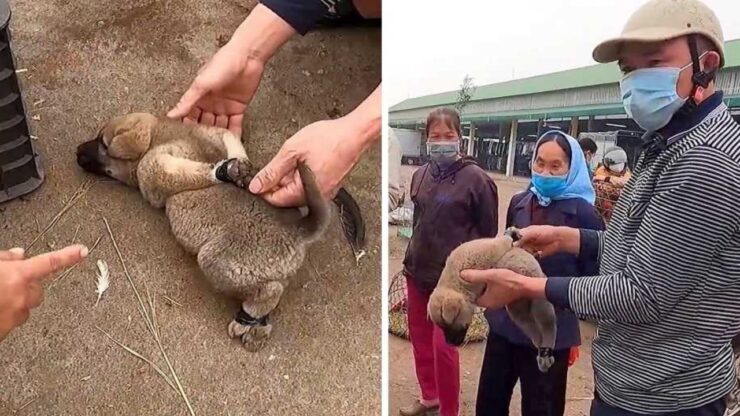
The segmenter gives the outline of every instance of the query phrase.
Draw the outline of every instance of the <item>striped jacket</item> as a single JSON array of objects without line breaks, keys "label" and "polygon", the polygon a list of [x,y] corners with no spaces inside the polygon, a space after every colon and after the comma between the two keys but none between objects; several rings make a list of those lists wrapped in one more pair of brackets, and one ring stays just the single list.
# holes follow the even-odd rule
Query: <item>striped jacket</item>
[{"label": "striped jacket", "polygon": [[724,396],[736,383],[730,341],[740,330],[740,127],[731,117],[719,94],[718,102],[691,126],[644,151],[615,208],[614,215],[605,232],[581,230],[581,256],[598,255],[600,259],[600,276],[565,279],[548,279],[546,293],[551,302],[571,309],[582,319],[595,321],[599,324],[592,348],[595,387],[600,399],[613,406],[641,414],[671,412],[699,407]]}]

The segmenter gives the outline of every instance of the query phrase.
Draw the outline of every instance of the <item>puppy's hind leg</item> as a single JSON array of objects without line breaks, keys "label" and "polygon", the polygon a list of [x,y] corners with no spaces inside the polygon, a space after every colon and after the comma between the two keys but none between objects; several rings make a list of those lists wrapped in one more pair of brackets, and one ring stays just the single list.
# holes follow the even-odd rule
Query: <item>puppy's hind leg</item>
[{"label": "puppy's hind leg", "polygon": [[534,346],[539,347],[542,343],[542,336],[540,330],[531,313],[531,300],[524,299],[514,302],[506,307],[508,314],[513,321],[532,342]]},{"label": "puppy's hind leg", "polygon": [[546,372],[554,363],[553,348],[554,350],[557,334],[557,319],[553,305],[542,299],[532,300],[531,307],[531,315],[542,337],[540,345],[538,345],[538,366],[541,372]]},{"label": "puppy's hind leg", "polygon": [[272,325],[268,321],[269,314],[276,308],[281,298],[284,291],[284,286],[281,282],[272,281],[261,286],[251,298],[243,301],[241,308],[228,327],[229,336],[233,338],[240,337],[245,348],[250,351],[255,352],[262,349],[271,335],[272,329]]}]

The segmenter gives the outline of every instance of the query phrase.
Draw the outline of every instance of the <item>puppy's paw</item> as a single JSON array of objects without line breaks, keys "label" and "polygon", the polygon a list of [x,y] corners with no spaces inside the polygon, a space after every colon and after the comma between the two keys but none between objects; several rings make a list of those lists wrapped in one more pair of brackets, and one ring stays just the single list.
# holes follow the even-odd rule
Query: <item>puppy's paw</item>
[{"label": "puppy's paw", "polygon": [[234,338],[239,338],[243,335],[249,331],[252,326],[250,325],[244,325],[240,323],[233,319],[229,324],[227,328],[228,336],[233,339]]},{"label": "puppy's paw", "polygon": [[264,347],[272,332],[272,325],[267,322],[267,316],[257,319],[254,318],[241,309],[227,327],[229,338],[240,338],[244,346],[248,351],[255,352],[260,350]]},{"label": "puppy's paw", "polygon": [[516,242],[521,239],[521,233],[519,229],[515,227],[509,227],[504,231],[504,235],[507,236],[511,238],[513,242]]},{"label": "puppy's paw", "polygon": [[537,362],[539,370],[543,373],[548,372],[549,368],[554,364],[555,360],[553,354],[553,350],[549,348],[539,348],[538,351]]},{"label": "puppy's paw", "polygon": [[254,175],[252,164],[248,159],[242,158],[235,158],[220,162],[219,162],[215,168],[216,176],[220,181],[233,183],[242,188],[247,188]]},{"label": "puppy's paw", "polygon": [[253,326],[241,336],[241,339],[244,347],[247,351],[256,352],[264,348],[268,341],[272,331],[272,325],[270,324],[265,325]]}]

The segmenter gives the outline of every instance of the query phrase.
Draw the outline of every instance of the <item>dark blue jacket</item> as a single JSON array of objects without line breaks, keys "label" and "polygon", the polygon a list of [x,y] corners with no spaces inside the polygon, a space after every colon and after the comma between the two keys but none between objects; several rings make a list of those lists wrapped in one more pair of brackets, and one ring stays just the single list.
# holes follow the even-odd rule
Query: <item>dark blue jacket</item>
[{"label": "dark blue jacket", "polygon": [[[604,230],[604,224],[593,205],[580,198],[553,201],[548,207],[540,207],[543,220],[536,224],[532,224],[532,206],[537,200],[530,190],[516,195],[511,200],[507,214],[507,227],[514,226],[518,228],[524,228],[531,225],[542,225],[565,226],[581,229]],[[540,266],[546,276],[584,276],[597,275],[599,267],[596,259],[585,259],[581,260],[576,256],[568,254],[557,254],[540,260]],[[519,345],[532,346],[531,340],[513,323],[504,308],[494,310],[487,310],[485,314],[492,332],[505,338],[511,342]],[[580,344],[580,333],[578,320],[572,312],[564,309],[557,309],[557,336],[555,348],[557,350],[569,348]]]}]

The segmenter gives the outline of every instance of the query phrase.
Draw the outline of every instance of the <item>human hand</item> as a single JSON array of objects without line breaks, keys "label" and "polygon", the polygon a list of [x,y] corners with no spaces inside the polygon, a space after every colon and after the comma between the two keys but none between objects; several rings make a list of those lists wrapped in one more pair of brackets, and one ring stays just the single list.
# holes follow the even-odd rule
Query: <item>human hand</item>
[{"label": "human hand", "polygon": [[298,206],[305,204],[305,197],[301,180],[297,170],[297,163],[301,161],[311,168],[316,178],[317,184],[322,194],[328,198],[334,197],[342,182],[356,164],[364,151],[380,137],[380,86],[359,106],[351,113],[339,119],[319,121],[306,126],[286,141],[273,159],[254,177],[249,186],[250,192],[262,195],[270,203],[277,206]]},{"label": "human hand", "polygon": [[295,34],[295,30],[286,22],[263,4],[258,4],[234,33],[229,42],[215,54],[211,60],[201,68],[196,78],[177,104],[167,115],[171,118],[180,119],[184,122],[227,128],[237,135],[241,135],[244,113],[258,86],[264,71],[265,64],[287,40]]},{"label": "human hand", "polygon": [[336,193],[341,183],[358,161],[362,148],[351,143],[356,140],[357,131],[346,120],[338,119],[315,122],[305,127],[286,141],[273,159],[254,177],[249,187],[250,191],[261,195],[270,203],[277,206],[298,206],[304,203],[304,190],[297,168],[298,161],[303,161],[312,169],[321,193],[327,198],[332,198]]},{"label": "human hand", "polygon": [[40,305],[43,297],[42,279],[49,275],[82,261],[88,255],[88,250],[85,246],[75,245],[53,252],[42,254],[29,259],[25,259],[23,249],[13,249],[6,251],[0,251],[0,341],[5,338],[12,329],[22,324],[28,319],[31,309]]},{"label": "human hand", "polygon": [[202,67],[191,85],[174,108],[168,112],[167,117],[179,119],[186,123],[199,123],[205,125],[226,128],[240,137],[244,114],[260,82],[264,69],[264,63],[247,57],[237,48],[228,44],[216,53],[209,62]]},{"label": "human hand", "polygon": [[479,306],[496,309],[503,307],[526,296],[529,281],[543,280],[545,279],[533,279],[519,274],[507,269],[497,269],[477,270],[471,269],[469,270],[463,270],[460,275],[462,279],[470,283],[477,283],[484,284],[486,288],[476,301]]},{"label": "human hand", "polygon": [[532,253],[537,254],[542,257],[546,257],[561,252],[566,252],[577,255],[580,247],[580,234],[577,229],[566,227],[560,227],[545,225],[534,225],[520,230],[520,238],[515,245]]}]

